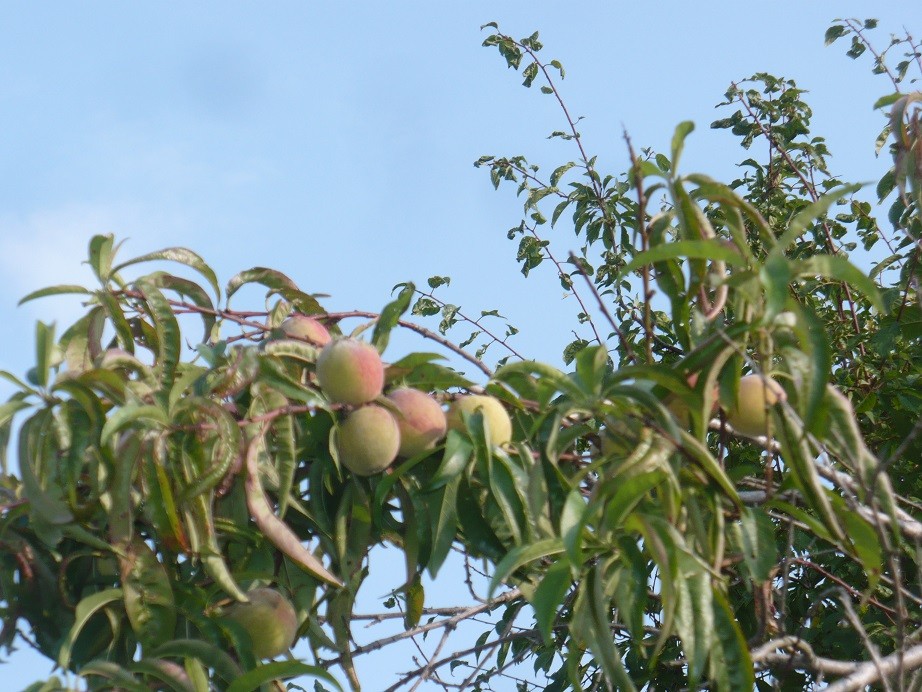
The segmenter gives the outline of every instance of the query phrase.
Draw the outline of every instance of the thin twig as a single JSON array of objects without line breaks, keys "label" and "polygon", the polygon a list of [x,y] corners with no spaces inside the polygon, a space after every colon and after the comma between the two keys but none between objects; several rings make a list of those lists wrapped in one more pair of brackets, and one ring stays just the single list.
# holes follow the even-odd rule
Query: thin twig
[{"label": "thin twig", "polygon": [[605,305],[593,282],[584,269],[581,263],[575,254],[571,252],[569,256],[570,262],[576,266],[577,270],[584,279],[597,301],[599,307],[605,317],[618,337],[624,349],[627,358],[636,363],[638,362],[638,358],[626,336],[619,327]]}]

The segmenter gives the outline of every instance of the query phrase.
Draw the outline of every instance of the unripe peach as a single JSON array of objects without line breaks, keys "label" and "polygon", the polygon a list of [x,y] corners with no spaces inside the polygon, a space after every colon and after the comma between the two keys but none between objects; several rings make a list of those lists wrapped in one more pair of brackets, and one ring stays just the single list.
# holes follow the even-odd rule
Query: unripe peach
[{"label": "unripe peach", "polygon": [[332,402],[354,405],[360,405],[371,401],[382,393],[384,378],[384,367],[378,352],[371,344],[355,339],[347,338],[329,342],[321,351],[316,364],[316,374],[320,387]]},{"label": "unripe peach", "polygon": [[305,315],[295,314],[283,321],[280,328],[286,335],[290,337],[304,340],[321,347],[329,343],[332,339],[330,334],[326,327],[320,322],[314,318]]},{"label": "unripe peach", "polygon": [[[664,401],[666,407],[683,428],[691,426],[691,415],[686,402],[675,394],[669,394]],[[711,397],[712,405],[709,414],[711,416],[716,415],[718,407],[719,386],[715,383],[711,390]],[[699,375],[698,373],[691,373],[686,379],[689,387],[695,388]]]},{"label": "unripe peach", "polygon": [[739,386],[738,399],[728,412],[727,417],[729,423],[735,431],[748,436],[763,436],[767,434],[769,414],[768,408],[786,399],[786,395],[782,387],[775,381],[761,375],[751,374],[741,378]]},{"label": "unripe peach", "polygon": [[410,388],[399,388],[388,394],[387,398],[394,403],[401,415],[395,415],[400,433],[399,455],[403,457],[411,457],[433,448],[446,433],[447,423],[445,414],[437,401],[424,392]]},{"label": "unripe peach", "polygon": [[340,462],[349,470],[357,475],[366,476],[378,473],[387,468],[396,458],[400,444],[400,435],[398,425],[393,415],[386,409],[377,405],[367,405],[352,411],[339,426],[337,434],[337,450]]},{"label": "unripe peach", "polygon": [[508,443],[512,438],[512,426],[510,417],[500,402],[496,398],[486,395],[469,395],[459,397],[451,404],[447,416],[448,429],[465,430],[462,413],[472,414],[478,410],[482,413],[488,434],[488,439],[491,445],[498,446]]},{"label": "unripe peach", "polygon": [[247,593],[249,603],[235,603],[226,610],[226,616],[244,628],[250,636],[252,643],[252,652],[258,658],[273,658],[286,652],[292,646],[298,627],[297,614],[291,602],[276,590],[269,588],[256,588]]}]

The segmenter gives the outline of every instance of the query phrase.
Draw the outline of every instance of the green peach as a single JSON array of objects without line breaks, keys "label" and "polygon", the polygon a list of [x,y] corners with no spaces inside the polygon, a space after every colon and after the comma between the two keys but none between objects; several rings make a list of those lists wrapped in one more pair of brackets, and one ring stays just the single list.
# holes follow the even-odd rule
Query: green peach
[{"label": "green peach", "polygon": [[400,388],[388,393],[387,398],[395,405],[399,412],[396,418],[400,433],[400,445],[398,455],[404,457],[411,457],[433,448],[446,434],[447,425],[446,416],[438,402],[426,393],[412,388]]},{"label": "green peach", "polygon": [[498,446],[508,443],[512,438],[512,424],[508,413],[498,399],[488,395],[468,395],[459,397],[452,402],[447,415],[447,424],[449,429],[465,431],[463,414],[472,414],[478,410],[482,413],[491,445]]},{"label": "green peach", "polygon": [[[681,398],[674,394],[669,394],[664,401],[666,407],[677,421],[681,425],[686,428],[691,426],[691,416],[687,404]],[[711,390],[711,398],[712,404],[709,416],[716,415],[718,408],[719,386],[715,383]],[[695,388],[699,375],[698,373],[691,373],[686,379],[689,387]]]},{"label": "green peach", "polygon": [[244,628],[250,636],[252,643],[252,652],[258,658],[273,658],[286,652],[291,647],[298,629],[298,621],[296,612],[290,601],[276,590],[269,588],[256,588],[247,593],[249,603],[235,603],[226,610],[226,616]]},{"label": "green peach", "polygon": [[384,378],[384,366],[376,349],[368,343],[353,338],[346,338],[329,342],[321,351],[316,364],[316,373],[319,386],[332,402],[353,405],[359,405],[372,401],[382,393]]},{"label": "green peach", "polygon": [[746,436],[765,436],[768,431],[769,407],[786,400],[786,395],[782,387],[772,379],[761,375],[752,374],[741,377],[737,400],[727,413],[727,420],[734,430]]},{"label": "green peach", "polygon": [[385,408],[373,404],[358,408],[347,415],[338,428],[336,445],[340,463],[353,473],[363,476],[373,475],[386,469],[396,458],[400,445],[400,434],[397,422],[392,414]]}]

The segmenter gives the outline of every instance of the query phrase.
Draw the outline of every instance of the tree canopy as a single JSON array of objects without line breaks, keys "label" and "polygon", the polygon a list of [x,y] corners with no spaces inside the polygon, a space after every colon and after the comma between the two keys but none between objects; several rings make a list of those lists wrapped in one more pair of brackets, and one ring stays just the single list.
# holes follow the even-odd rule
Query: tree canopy
[{"label": "tree canopy", "polygon": [[[791,79],[760,73],[730,84],[714,124],[743,146],[740,178],[724,183],[679,167],[692,122],[678,124],[668,152],[636,151],[626,133],[627,171],[601,171],[559,89],[565,67],[544,57],[538,33],[517,40],[489,23],[484,44],[561,108],[563,127],[551,135],[572,144],[573,159],[543,168],[516,154],[477,159],[495,187],[511,185],[523,201],[523,220],[508,231],[525,276],[547,265],[577,304],[580,331],[557,366],[533,361],[509,342],[515,331],[495,310],[472,315],[445,299],[450,278],[433,275],[425,288],[402,282],[376,311],[328,312],[317,295],[277,270],[256,266],[221,282],[202,256],[186,248],[170,248],[125,259],[112,235],[92,238],[88,258],[97,286],[49,286],[22,301],[71,293],[86,313],[63,330],[37,323],[35,365],[25,376],[1,372],[18,390],[0,409],[0,643],[10,651],[24,640],[68,672],[31,689],[221,690],[284,689],[285,680],[310,680],[315,689],[410,689],[424,683],[448,689],[813,689],[916,689],[922,668],[922,591],[918,561],[922,539],[922,328],[919,257],[922,222],[922,93],[910,89],[922,74],[921,46],[907,32],[876,46],[873,21],[840,20],[828,28],[827,44],[846,39],[849,58],[870,58],[886,92],[874,105],[885,117],[877,146],[893,163],[876,187],[877,205],[859,199],[861,185],[836,177],[825,140],[812,132],[806,93]],[[382,472],[355,465],[355,455],[382,455],[382,428],[357,433],[356,412],[409,423],[392,393],[408,387],[452,410],[433,442],[405,448]],[[406,575],[386,603],[404,630],[361,646],[354,639],[356,593],[370,575],[368,554],[384,544],[400,550]],[[370,651],[437,634],[397,681],[359,680],[353,661]],[[359,395],[340,363],[323,372],[332,346],[347,338],[361,340],[384,358],[382,381]],[[458,607],[428,608],[423,576],[457,580]],[[490,617],[474,644],[454,645],[452,634],[461,623]],[[420,351],[396,354],[388,342],[396,329],[418,334]],[[565,257],[554,254],[547,238],[570,229],[577,248]],[[275,655],[274,637],[287,649],[289,620],[304,656]],[[262,625],[246,614],[249,600],[276,608]],[[454,551],[464,559],[464,575],[440,573]],[[289,329],[292,315],[309,318],[310,331]],[[257,288],[265,300],[240,305]]]}]

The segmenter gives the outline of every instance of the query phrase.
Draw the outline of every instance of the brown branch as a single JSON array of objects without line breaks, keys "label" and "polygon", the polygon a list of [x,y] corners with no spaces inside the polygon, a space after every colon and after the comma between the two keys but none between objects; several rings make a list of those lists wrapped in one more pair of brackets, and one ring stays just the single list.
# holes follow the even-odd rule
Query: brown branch
[{"label": "brown branch", "polygon": [[922,667],[922,645],[917,645],[906,651],[898,651],[880,660],[878,665],[874,661],[859,663],[850,663],[851,669],[846,676],[826,688],[828,692],[854,692],[881,679],[881,676],[890,676],[897,672],[901,667],[907,670],[914,670]]},{"label": "brown branch", "polygon": [[[493,343],[497,343],[504,347],[513,355],[523,361],[527,359],[511,346],[507,343],[506,338],[501,338],[497,336],[488,328],[482,325],[480,321],[483,317],[476,319],[471,318],[464,313],[459,309],[455,312],[463,321],[472,325],[488,336],[493,340],[490,345]],[[415,292],[422,296],[428,298],[437,304],[442,308],[446,307],[446,302],[435,296],[432,292],[426,293],[416,289]]]},{"label": "brown branch", "polygon": [[[628,134],[625,130],[623,134],[628,149],[637,197],[636,229],[641,239],[641,251],[646,252],[649,248],[649,236],[646,223],[646,196],[643,189],[643,178],[633,146]],[[645,338],[646,362],[649,364],[653,362],[652,343],[652,309],[651,302],[654,295],[650,287],[650,266],[645,263],[642,268],[643,298],[643,326]]]},{"label": "brown branch", "polygon": [[[474,365],[488,377],[492,377],[493,371],[479,359],[457,346],[447,339],[426,328],[411,322],[402,319],[397,321],[401,327],[411,330],[428,339],[433,340],[455,353]],[[353,317],[361,317],[371,319],[376,319],[381,315],[373,312],[353,310],[344,312],[328,313],[326,318],[338,320]]]},{"label": "brown branch", "polygon": [[[435,621],[362,645],[355,647],[350,654],[353,658],[357,656],[373,652],[398,641],[414,637],[427,632],[445,627],[453,628],[463,621],[490,610],[497,606],[514,600],[522,596],[521,591],[517,589],[513,589],[487,602],[469,607],[444,620]],[[323,661],[324,666],[331,666],[343,662],[343,656],[335,658]]]},{"label": "brown branch", "polygon": [[844,23],[856,34],[864,45],[872,54],[875,58],[876,62],[885,72],[890,79],[896,92],[900,93],[899,81],[886,64],[883,54],[880,54],[873,46],[870,41],[866,39],[859,24],[851,19],[846,19]]},{"label": "brown branch", "polygon": [[448,656],[412,671],[406,674],[391,686],[387,688],[384,692],[395,692],[402,686],[406,684],[422,673],[425,668],[430,667],[434,670],[445,665],[457,660],[462,657],[472,654],[487,648],[492,648],[518,639],[527,638],[532,638],[538,636],[537,630],[523,630],[523,631],[500,637],[492,641],[463,650],[454,652]]},{"label": "brown branch", "polygon": [[600,309],[607,320],[618,337],[625,351],[625,355],[634,363],[638,363],[638,358],[626,336],[619,327],[605,305],[595,285],[583,268],[581,263],[575,254],[571,252],[569,256],[570,262],[576,266],[577,270],[584,279],[596,299]]}]

